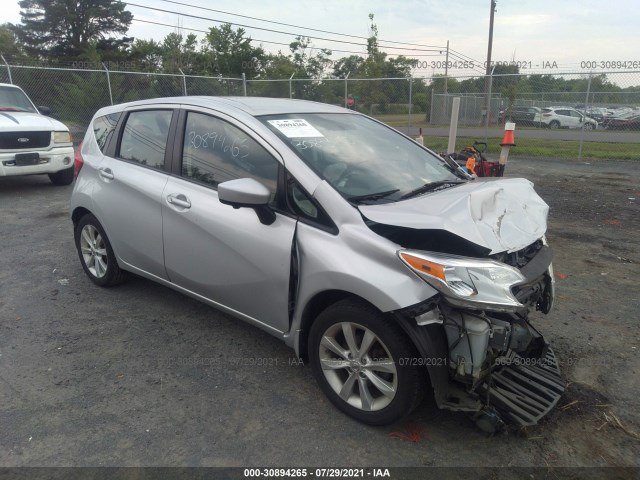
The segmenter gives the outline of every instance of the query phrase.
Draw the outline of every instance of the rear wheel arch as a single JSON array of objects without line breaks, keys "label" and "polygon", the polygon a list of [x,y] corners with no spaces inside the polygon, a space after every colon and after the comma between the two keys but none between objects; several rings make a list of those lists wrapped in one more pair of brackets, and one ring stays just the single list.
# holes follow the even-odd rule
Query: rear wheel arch
[{"label": "rear wheel arch", "polygon": [[72,220],[74,227],[74,231],[82,217],[83,217],[88,214],[92,214],[92,212],[87,209],[83,207],[76,207],[72,213]]}]

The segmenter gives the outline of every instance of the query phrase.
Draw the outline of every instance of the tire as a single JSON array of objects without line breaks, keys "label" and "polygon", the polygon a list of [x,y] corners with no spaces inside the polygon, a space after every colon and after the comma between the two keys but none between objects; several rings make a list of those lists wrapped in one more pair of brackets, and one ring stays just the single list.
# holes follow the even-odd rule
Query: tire
[{"label": "tire", "polygon": [[320,387],[328,398],[339,410],[364,423],[372,425],[387,425],[407,416],[422,401],[426,389],[428,374],[425,368],[419,366],[419,362],[410,360],[419,357],[417,350],[401,329],[373,307],[349,300],[344,300],[329,307],[318,316],[310,330],[308,352],[313,373]]},{"label": "tire", "polygon": [[583,129],[586,130],[593,130],[594,128],[593,124],[591,123],[586,123],[583,125]]},{"label": "tire", "polygon": [[119,268],[112,248],[103,228],[95,217],[91,214],[87,214],[80,219],[74,233],[76,247],[81,263],[85,272],[94,283],[103,287],[110,287],[121,283],[126,279],[127,273]]},{"label": "tire", "polygon": [[550,122],[549,127],[551,129],[556,129],[560,128],[560,123],[557,121],[555,120]]},{"label": "tire", "polygon": [[48,174],[51,181],[54,185],[62,186],[69,185],[73,182],[75,174],[74,173],[74,166],[70,166],[72,167],[57,172],[52,174]]}]

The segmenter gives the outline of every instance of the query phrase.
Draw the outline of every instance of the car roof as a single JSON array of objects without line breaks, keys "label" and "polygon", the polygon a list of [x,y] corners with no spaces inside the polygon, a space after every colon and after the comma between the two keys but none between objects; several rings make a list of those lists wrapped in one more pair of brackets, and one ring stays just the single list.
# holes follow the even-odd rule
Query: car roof
[{"label": "car roof", "polygon": [[9,87],[19,89],[21,90],[22,89],[18,86],[13,84],[5,83],[0,83],[0,87]]},{"label": "car roof", "polygon": [[206,107],[224,111],[241,111],[252,116],[299,113],[346,113],[353,114],[354,112],[338,106],[322,103],[302,100],[262,97],[248,97],[190,96],[182,96],[178,97],[166,97],[143,100],[125,103],[101,109],[101,114],[115,113],[129,107],[164,104],[179,104]]}]

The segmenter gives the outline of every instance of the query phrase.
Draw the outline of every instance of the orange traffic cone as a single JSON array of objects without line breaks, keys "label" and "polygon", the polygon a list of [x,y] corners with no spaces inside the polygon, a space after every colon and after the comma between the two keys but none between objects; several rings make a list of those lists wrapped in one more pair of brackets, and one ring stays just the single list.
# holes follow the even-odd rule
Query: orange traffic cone
[{"label": "orange traffic cone", "polygon": [[504,131],[504,135],[502,141],[500,145],[504,147],[505,146],[516,146],[514,138],[514,130],[512,129],[508,129]]}]

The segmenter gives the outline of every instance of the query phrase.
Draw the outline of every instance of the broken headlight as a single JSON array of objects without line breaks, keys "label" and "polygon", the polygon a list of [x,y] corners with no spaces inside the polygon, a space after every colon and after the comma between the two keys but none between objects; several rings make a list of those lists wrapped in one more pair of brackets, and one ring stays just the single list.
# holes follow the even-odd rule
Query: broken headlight
[{"label": "broken headlight", "polygon": [[525,278],[519,270],[503,263],[492,260],[471,258],[437,253],[400,250],[398,254],[401,260],[424,280],[443,294],[454,305],[498,311],[513,311],[524,306],[512,295],[511,288],[515,285],[524,282]]}]

